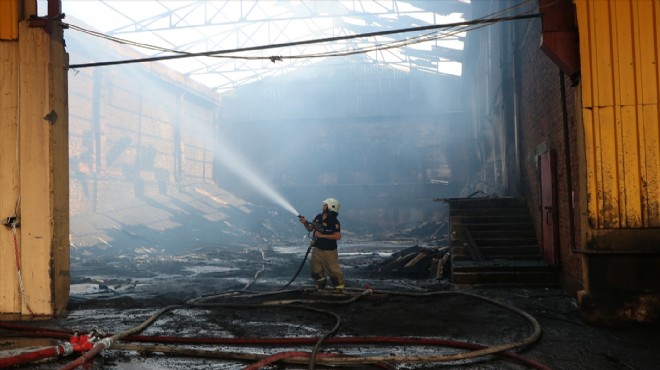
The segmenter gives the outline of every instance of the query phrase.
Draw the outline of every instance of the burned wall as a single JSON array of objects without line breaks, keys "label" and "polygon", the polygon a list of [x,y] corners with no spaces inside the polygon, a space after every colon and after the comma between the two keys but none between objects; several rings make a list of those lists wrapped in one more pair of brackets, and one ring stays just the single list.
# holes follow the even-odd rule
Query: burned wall
[{"label": "burned wall", "polygon": [[167,195],[168,188],[190,182],[210,181],[213,156],[210,136],[213,131],[214,105],[207,102],[200,103],[188,97],[183,89],[160,81],[147,79],[137,83],[139,70],[97,69],[90,73],[81,72],[71,78],[71,135],[70,161],[72,173],[72,212],[77,213],[93,210],[100,210],[113,204],[108,198],[113,190],[99,191],[98,187],[102,178],[110,184],[117,181],[126,182],[123,187],[115,189],[118,198],[122,199],[122,194],[130,193],[138,197],[154,192]]},{"label": "burned wall", "polygon": [[[240,211],[242,200],[233,198],[212,185],[214,118],[220,101],[210,89],[186,79],[156,63],[74,69],[69,71],[69,102],[70,112],[69,139],[71,239],[74,255],[81,252],[80,247],[97,247],[111,252],[139,248],[182,248],[222,240],[236,240],[223,222],[227,217],[228,201],[240,217],[248,211]],[[131,49],[84,38],[78,33],[70,33],[66,38],[72,62],[129,59],[141,56]]]}]

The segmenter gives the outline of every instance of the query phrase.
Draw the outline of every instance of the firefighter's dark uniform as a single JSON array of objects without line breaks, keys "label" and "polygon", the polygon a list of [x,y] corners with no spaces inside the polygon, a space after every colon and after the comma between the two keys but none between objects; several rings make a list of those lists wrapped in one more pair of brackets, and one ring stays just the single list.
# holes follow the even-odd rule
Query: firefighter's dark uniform
[{"label": "firefighter's dark uniform", "polygon": [[[343,273],[340,268],[339,264],[337,246],[337,240],[318,238],[313,241],[313,245],[311,257],[311,273],[312,277],[315,281],[317,288],[324,288],[327,282],[326,274],[330,277],[333,287],[337,290],[343,290],[345,286],[344,277]],[[336,212],[328,211],[325,221],[323,218],[323,213],[317,215],[314,219],[314,224],[319,225],[321,234],[329,235],[337,232],[341,232],[341,227]]]}]

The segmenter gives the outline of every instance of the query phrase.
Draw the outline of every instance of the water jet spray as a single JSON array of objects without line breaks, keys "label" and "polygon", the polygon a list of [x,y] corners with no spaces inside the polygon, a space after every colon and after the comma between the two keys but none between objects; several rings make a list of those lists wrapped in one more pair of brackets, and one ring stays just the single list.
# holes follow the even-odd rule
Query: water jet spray
[{"label": "water jet spray", "polygon": [[261,177],[257,175],[257,171],[252,168],[246,160],[240,157],[235,150],[231,150],[227,144],[219,142],[216,150],[219,157],[223,159],[223,163],[237,175],[246,180],[249,185],[295,216],[299,217],[301,216],[297,210],[280,194],[271,186],[264,181]]}]

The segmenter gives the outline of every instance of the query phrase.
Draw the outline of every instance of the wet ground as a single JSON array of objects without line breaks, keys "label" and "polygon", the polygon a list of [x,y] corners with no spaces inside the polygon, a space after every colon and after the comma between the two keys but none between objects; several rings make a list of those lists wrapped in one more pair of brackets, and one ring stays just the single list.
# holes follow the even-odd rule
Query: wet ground
[{"label": "wet ground", "polygon": [[[173,254],[147,248],[118,253],[73,254],[71,296],[68,316],[52,320],[15,323],[21,327],[1,330],[0,357],[15,354],[14,350],[56,345],[74,333],[104,336],[136,334],[124,337],[80,367],[84,369],[276,369],[341,368],[433,369],[444,368],[477,369],[657,369],[660,362],[660,329],[652,326],[599,326],[582,321],[577,313],[575,300],[556,288],[534,288],[466,289],[452,291],[447,277],[431,264],[392,264],[404,251],[416,251],[420,248],[437,251],[439,247],[402,239],[383,241],[353,241],[342,243],[340,257],[349,288],[340,295],[332,290],[318,291],[312,290],[307,260],[304,264],[307,241],[303,240],[267,246],[202,247]],[[78,358],[79,353],[63,358],[25,365],[21,369],[60,369]],[[284,358],[270,365],[259,364],[260,359],[276,354]]]}]

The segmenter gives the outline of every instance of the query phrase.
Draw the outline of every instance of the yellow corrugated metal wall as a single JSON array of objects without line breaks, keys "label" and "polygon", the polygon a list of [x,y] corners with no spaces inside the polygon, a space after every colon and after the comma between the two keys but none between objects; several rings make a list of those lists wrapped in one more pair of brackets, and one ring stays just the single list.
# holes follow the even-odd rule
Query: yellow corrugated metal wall
[{"label": "yellow corrugated metal wall", "polygon": [[18,15],[19,7],[19,0],[0,0],[0,40],[16,40],[18,37],[18,23],[19,19]]},{"label": "yellow corrugated metal wall", "polygon": [[588,216],[591,227],[597,229],[637,228],[660,227],[660,134],[659,97],[660,75],[660,0],[575,0],[579,28],[582,90],[582,110],[585,140]]}]

